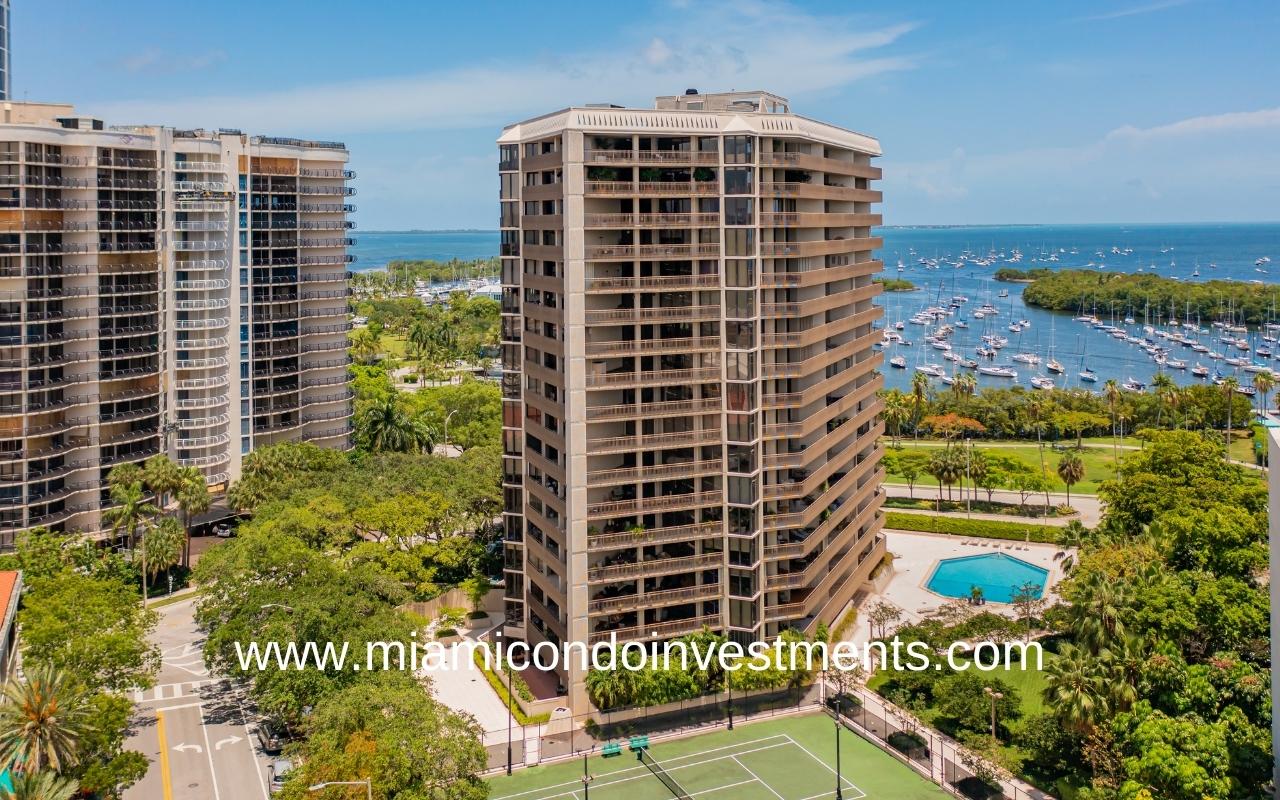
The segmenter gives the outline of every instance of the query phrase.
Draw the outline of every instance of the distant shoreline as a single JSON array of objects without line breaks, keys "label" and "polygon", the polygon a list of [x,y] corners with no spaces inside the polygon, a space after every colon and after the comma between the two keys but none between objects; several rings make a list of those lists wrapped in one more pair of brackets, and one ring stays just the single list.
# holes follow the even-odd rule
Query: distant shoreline
[{"label": "distant shoreline", "polygon": [[[1070,223],[1039,222],[1035,223],[983,223],[961,224],[904,224],[875,226],[879,230],[945,230],[968,229],[1025,228],[1116,227],[1208,226],[1280,225],[1280,220],[1247,220],[1243,221],[1177,222],[1104,222]],[[484,229],[465,228],[457,229],[363,230],[360,235],[396,235],[461,234],[484,234],[495,235],[500,232],[496,229]]]}]

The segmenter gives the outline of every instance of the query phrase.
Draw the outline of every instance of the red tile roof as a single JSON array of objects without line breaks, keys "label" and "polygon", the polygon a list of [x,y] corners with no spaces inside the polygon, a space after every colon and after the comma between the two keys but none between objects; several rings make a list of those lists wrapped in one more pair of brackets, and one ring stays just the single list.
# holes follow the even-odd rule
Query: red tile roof
[{"label": "red tile roof", "polygon": [[20,573],[16,571],[0,571],[0,627],[7,623],[11,623],[15,615],[19,598],[15,590],[18,584]]}]

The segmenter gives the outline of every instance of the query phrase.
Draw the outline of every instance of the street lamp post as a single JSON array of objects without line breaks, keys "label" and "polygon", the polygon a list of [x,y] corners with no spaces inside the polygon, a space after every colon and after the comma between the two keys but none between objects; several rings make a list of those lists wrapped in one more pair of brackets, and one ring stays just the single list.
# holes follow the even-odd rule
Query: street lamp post
[{"label": "street lamp post", "polygon": [[[583,770],[582,779],[584,800],[589,800],[589,785],[593,778],[589,773],[588,766],[588,751],[583,751]],[[594,745],[590,752],[594,752]]]},{"label": "street lamp post", "polygon": [[734,729],[733,710],[732,690],[728,672],[726,670],[725,679],[725,684],[728,697],[727,707],[728,715],[728,724],[727,728],[730,732]]},{"label": "street lamp post", "polygon": [[317,792],[331,786],[358,786],[363,785],[366,789],[367,800],[372,800],[371,778],[364,779],[345,781],[328,781],[312,785],[308,787],[308,792]]},{"label": "street lamp post", "polygon": [[984,692],[989,696],[991,704],[991,733],[992,741],[996,742],[996,702],[1004,697],[1003,693],[992,689],[991,687],[984,687]]},{"label": "street lamp post", "polygon": [[840,730],[841,726],[839,716],[840,716],[839,701],[838,699],[836,713],[834,717],[836,750],[836,789],[835,796],[836,800],[843,800],[842,787],[841,760],[840,737]]},{"label": "street lamp post", "polygon": [[502,663],[507,675],[507,695],[506,702],[508,709],[508,730],[507,753],[506,773],[509,777],[512,773],[512,753],[513,749],[512,740],[513,714],[512,705],[514,701],[512,691],[512,676],[513,666],[506,658],[502,658]]}]

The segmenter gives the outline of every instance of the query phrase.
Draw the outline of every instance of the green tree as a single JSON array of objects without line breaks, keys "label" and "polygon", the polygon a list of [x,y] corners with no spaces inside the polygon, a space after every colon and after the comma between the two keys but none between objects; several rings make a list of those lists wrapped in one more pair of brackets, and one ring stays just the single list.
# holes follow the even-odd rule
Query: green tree
[{"label": "green tree", "polygon": [[1254,373],[1253,382],[1253,386],[1259,399],[1259,414],[1265,414],[1267,407],[1267,398],[1269,394],[1275,386],[1275,380],[1270,373],[1263,372]]},{"label": "green tree", "polygon": [[122,692],[151,685],[159,666],[160,657],[157,647],[147,640],[157,621],[156,613],[139,605],[136,588],[111,579],[101,579],[69,571],[29,584],[18,618],[22,632],[23,658],[29,664],[46,665],[59,671],[81,686]]},{"label": "green tree", "polygon": [[[1008,723],[1017,720],[1021,715],[1019,695],[1016,689],[993,674],[979,674],[971,670],[951,674],[938,680],[934,687],[933,692],[938,711],[953,731],[965,731],[981,734],[991,730],[991,710],[994,698],[997,724],[997,734],[1007,730]],[[996,698],[988,693],[988,689],[1003,696]]]},{"label": "green tree", "polygon": [[947,487],[950,497],[950,487],[963,480],[965,465],[963,455],[950,449],[946,449],[932,452],[928,466],[928,473],[939,482],[937,504],[937,508],[941,512],[942,492],[943,486]]},{"label": "green tree", "polygon": [[1054,425],[1063,431],[1075,436],[1077,440],[1076,445],[1077,451],[1083,447],[1082,439],[1084,432],[1096,428],[1100,428],[1106,424],[1107,420],[1100,415],[1083,411],[1065,411],[1054,416]]},{"label": "green tree", "polygon": [[192,522],[195,518],[209,510],[213,500],[203,475],[196,467],[186,467],[181,469],[181,483],[176,493],[176,497],[182,522],[183,535],[182,562],[183,567],[190,567],[190,550]]},{"label": "green tree", "polygon": [[5,688],[3,701],[0,705],[0,762],[7,764],[21,763],[24,771],[37,773],[47,769],[59,772],[79,764],[79,742],[88,724],[84,695],[71,677],[48,666],[37,666],[26,670],[23,678],[11,680]]},{"label": "green tree", "polygon": [[485,575],[475,575],[466,579],[460,586],[471,604],[473,613],[483,613],[483,605],[493,587],[492,583]]},{"label": "green tree", "polygon": [[414,419],[400,395],[372,402],[357,419],[357,438],[365,450],[376,452],[417,452],[434,449],[434,435],[421,420]]},{"label": "green tree", "polygon": [[153,583],[158,575],[181,563],[184,548],[185,536],[183,528],[177,520],[171,517],[163,517],[143,535],[140,549],[144,555],[143,562],[146,572],[146,577]]},{"label": "green tree", "polygon": [[112,506],[103,512],[103,517],[115,538],[126,538],[131,549],[136,548],[138,535],[158,512],[156,506],[147,498],[142,479],[142,473],[133,465],[123,465],[113,469],[108,478],[109,494]]},{"label": "green tree", "polygon": [[1057,466],[1057,474],[1066,486],[1067,498],[1067,504],[1070,505],[1070,493],[1071,487],[1085,478],[1085,465],[1078,453],[1066,452],[1060,459]]},{"label": "green tree", "polygon": [[918,442],[919,436],[919,424],[927,405],[929,384],[927,376],[917,371],[911,378],[911,401],[913,412],[913,434]]},{"label": "green tree", "polygon": [[1065,729],[1080,733],[1087,733],[1103,718],[1107,711],[1106,688],[1098,661],[1086,652],[1069,644],[1061,646],[1059,657],[1045,664],[1043,698],[1048,707]]},{"label": "green tree", "polygon": [[301,749],[302,765],[292,774],[281,796],[287,800],[302,800],[310,796],[306,788],[319,782],[370,778],[375,799],[416,798],[423,800],[486,800],[489,788],[479,776],[487,762],[479,725],[433,699],[425,685],[407,674],[392,671],[371,674],[318,703],[308,722],[308,737]]},{"label": "green tree", "polygon": [[182,484],[184,478],[181,470],[167,455],[157,454],[147,459],[143,466],[143,481],[146,487],[154,494],[157,508],[162,512],[167,509],[171,495],[178,491]]}]

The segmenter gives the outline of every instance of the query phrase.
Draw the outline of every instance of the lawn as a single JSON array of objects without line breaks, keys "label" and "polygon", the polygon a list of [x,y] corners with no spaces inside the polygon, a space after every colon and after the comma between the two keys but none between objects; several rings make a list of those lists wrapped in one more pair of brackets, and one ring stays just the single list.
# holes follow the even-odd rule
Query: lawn
[{"label": "lawn", "polygon": [[[686,794],[700,798],[714,793],[742,800],[818,800],[835,797],[835,729],[831,718],[820,712],[738,724],[733,731],[724,730],[653,744],[649,752]],[[847,729],[840,736],[843,796],[851,800],[870,798],[889,800],[940,800],[949,796],[905,765]],[[590,796],[598,800],[669,800],[674,795],[623,743],[623,754],[609,758],[590,756],[585,765],[591,777]],[[490,800],[585,800],[582,788],[583,760],[573,759],[560,763],[517,770],[510,776],[500,775],[490,779]]]},{"label": "lawn", "polygon": [[[1104,444],[1090,444],[1087,439],[1085,446],[1078,452],[1085,465],[1085,479],[1072,487],[1072,493],[1095,494],[1101,481],[1115,477],[1115,452],[1108,442]],[[1040,468],[1040,454],[1036,442],[994,442],[975,445],[975,451],[1000,454],[1017,460],[1036,469]],[[1056,466],[1063,453],[1046,445],[1044,451],[1045,467],[1054,484],[1053,491],[1062,492],[1065,488],[1057,477]],[[941,443],[934,441],[922,441],[918,443],[904,438],[901,442],[905,452],[917,448],[931,452],[942,447]],[[932,476],[922,475],[916,483],[916,487],[935,487],[939,484]],[[889,483],[906,484],[900,475],[889,472],[887,479]],[[1119,450],[1120,458],[1124,456],[1126,450]]]}]

